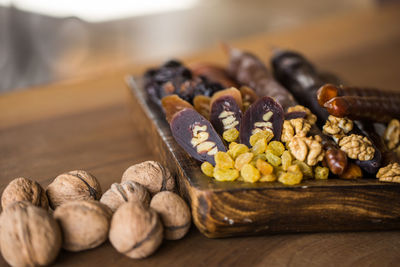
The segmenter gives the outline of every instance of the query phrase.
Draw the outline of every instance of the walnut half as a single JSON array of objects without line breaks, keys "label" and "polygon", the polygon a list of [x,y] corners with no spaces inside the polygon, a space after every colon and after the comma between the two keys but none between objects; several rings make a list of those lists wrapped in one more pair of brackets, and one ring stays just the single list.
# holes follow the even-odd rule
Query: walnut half
[{"label": "walnut half", "polygon": [[363,161],[371,160],[374,156],[375,150],[370,140],[366,137],[361,136],[361,135],[352,134],[349,136],[344,136],[344,137],[340,139],[339,143],[338,143],[341,149],[342,150],[346,153],[349,158],[353,159],[357,159]]},{"label": "walnut half", "polygon": [[386,143],[389,149],[394,149],[398,144],[400,140],[400,124],[399,120],[395,119],[392,119],[389,123],[385,131],[383,136]]},{"label": "walnut half", "polygon": [[284,121],[283,126],[281,138],[281,141],[286,142],[290,142],[294,136],[296,136],[305,137],[310,130],[311,129],[311,125],[306,119],[302,118],[295,118],[297,119],[286,120]]},{"label": "walnut half", "polygon": [[324,133],[330,136],[337,142],[348,133],[353,129],[353,121],[349,119],[345,118],[341,118],[330,115],[328,119],[323,127],[323,133]]},{"label": "walnut half", "polygon": [[379,181],[388,182],[395,182],[400,183],[400,165],[397,163],[392,163],[384,167],[380,168],[376,176],[378,179],[379,177]]},{"label": "walnut half", "polygon": [[291,153],[297,160],[305,162],[310,166],[315,166],[318,162],[323,160],[324,156],[324,152],[320,136],[310,137],[305,137],[295,136],[288,145],[289,149]]}]

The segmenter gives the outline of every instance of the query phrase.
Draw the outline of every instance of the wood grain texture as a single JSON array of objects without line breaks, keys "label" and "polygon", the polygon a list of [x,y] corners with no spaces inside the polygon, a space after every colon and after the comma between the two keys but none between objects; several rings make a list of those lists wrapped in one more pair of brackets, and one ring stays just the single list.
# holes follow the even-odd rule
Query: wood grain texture
[{"label": "wood grain texture", "polygon": [[[12,178],[20,176],[31,177],[45,186],[56,176],[65,171],[81,168],[93,173],[99,180],[103,190],[119,180],[124,170],[130,165],[144,160],[153,159],[162,151],[152,151],[153,144],[145,145],[143,136],[137,131],[145,127],[131,120],[127,102],[129,96],[122,77],[128,73],[141,74],[144,66],[133,66],[105,73],[100,77],[92,77],[0,96],[0,192]],[[155,254],[145,260],[132,260],[120,254],[107,242],[98,248],[78,253],[61,251],[55,266],[258,266],[324,266],[328,267],[345,266],[398,266],[400,259],[400,231],[277,234],[219,239],[207,239],[193,226],[188,235],[180,241],[165,241]],[[380,10],[356,13],[322,20],[299,28],[267,35],[261,34],[234,42],[240,47],[250,50],[267,60],[269,51],[266,47],[270,44],[299,49],[324,69],[338,73],[345,80],[357,85],[372,85],[398,91],[400,62],[399,6]],[[186,59],[186,61],[205,60],[223,64],[226,58],[216,46]],[[6,266],[4,259],[0,256],[0,266]]]}]

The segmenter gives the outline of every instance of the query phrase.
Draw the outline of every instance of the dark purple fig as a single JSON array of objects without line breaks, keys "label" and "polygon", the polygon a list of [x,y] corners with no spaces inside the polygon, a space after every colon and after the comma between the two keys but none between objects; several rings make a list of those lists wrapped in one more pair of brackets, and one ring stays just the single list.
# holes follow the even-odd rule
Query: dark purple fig
[{"label": "dark purple fig", "polygon": [[214,127],[218,134],[222,136],[223,132],[232,128],[236,128],[239,132],[240,128],[240,124],[242,113],[238,105],[233,97],[228,95],[219,97],[212,102],[211,107],[210,121]]},{"label": "dark purple fig", "polygon": [[289,120],[299,118],[305,118],[307,117],[307,113],[302,111],[292,111],[294,112],[289,112],[284,115],[285,120]]},{"label": "dark purple fig", "polygon": [[183,109],[174,115],[170,123],[170,126],[173,136],[179,145],[190,155],[194,158],[202,162],[207,161],[214,165],[215,165],[214,155],[219,151],[226,152],[226,148],[223,143],[223,142],[213,127],[210,122],[193,109]]},{"label": "dark purple fig", "polygon": [[259,130],[269,130],[273,132],[274,136],[273,140],[280,140],[284,118],[284,113],[282,107],[275,101],[270,97],[266,96],[261,98],[251,105],[242,118],[240,132],[240,137],[241,143],[245,144],[248,146],[250,146],[249,140],[251,135],[252,135]]}]

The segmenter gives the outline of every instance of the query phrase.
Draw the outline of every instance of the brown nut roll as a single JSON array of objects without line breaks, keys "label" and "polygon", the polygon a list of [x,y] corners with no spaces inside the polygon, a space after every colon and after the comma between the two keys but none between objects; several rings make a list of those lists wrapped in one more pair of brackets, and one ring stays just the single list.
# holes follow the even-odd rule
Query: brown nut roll
[{"label": "brown nut roll", "polygon": [[170,191],[174,190],[175,185],[175,181],[168,169],[163,167],[159,162],[153,161],[147,161],[131,166],[124,172],[122,178],[122,182],[130,180],[134,181],[146,187],[149,191],[151,195],[153,195],[161,191],[165,191],[166,190]]},{"label": "brown nut roll", "polygon": [[15,202],[20,201],[27,201],[32,203],[33,205],[41,207],[47,210],[49,206],[47,197],[45,191],[40,184],[35,181],[26,178],[20,177],[22,178],[17,178],[11,181],[4,190],[1,199],[1,204],[3,210],[9,205]]},{"label": "brown nut roll", "polygon": [[105,192],[101,198],[100,202],[106,205],[114,212],[116,211],[119,206],[126,202],[131,201],[141,201],[147,208],[150,203],[150,195],[146,188],[140,184],[133,181],[127,181],[120,184],[116,183],[112,184],[110,189]]},{"label": "brown nut roll", "polygon": [[154,210],[147,208],[139,201],[132,201],[123,204],[119,207],[112,218],[109,236],[110,241],[116,250],[131,258],[137,259],[144,258],[150,255],[158,248],[162,241],[163,237],[163,227],[157,214]]},{"label": "brown nut roll", "polygon": [[187,233],[190,227],[191,221],[191,215],[190,210],[187,204],[181,197],[174,193],[168,191],[164,191],[156,194],[151,200],[150,207],[156,211],[159,215],[164,226],[164,235],[165,239],[171,240],[175,240],[180,239]]},{"label": "brown nut roll", "polygon": [[47,187],[46,192],[51,208],[55,209],[62,204],[68,201],[79,200],[99,200],[101,196],[102,192],[100,185],[96,178],[92,175],[85,171],[81,170],[76,170],[66,173],[62,174],[56,177],[54,181]]},{"label": "brown nut roll", "polygon": [[21,202],[15,202],[7,207],[0,216],[0,223],[1,227],[0,234],[0,242],[1,252],[5,260],[12,266],[41,266],[50,264],[57,256],[61,247],[62,238],[59,226],[53,218],[45,210],[34,205],[26,201]]},{"label": "brown nut roll", "polygon": [[112,212],[107,206],[97,201],[85,200],[78,201],[73,201],[65,203],[57,208],[54,213],[54,217],[60,224],[64,239],[63,240],[63,248],[70,251],[80,251],[93,248],[98,246],[104,242],[107,239]]}]

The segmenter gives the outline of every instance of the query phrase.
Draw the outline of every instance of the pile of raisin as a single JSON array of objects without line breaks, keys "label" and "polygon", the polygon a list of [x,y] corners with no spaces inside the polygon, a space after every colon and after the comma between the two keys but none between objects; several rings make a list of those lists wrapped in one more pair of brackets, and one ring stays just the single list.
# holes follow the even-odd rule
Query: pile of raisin
[{"label": "pile of raisin", "polygon": [[170,60],[162,65],[160,68],[151,69],[146,72],[144,76],[144,85],[146,90],[152,101],[161,106],[161,99],[165,96],[173,94],[177,94],[178,96],[192,104],[193,104],[193,98],[197,95],[212,96],[215,92],[223,89],[221,84],[212,82],[203,76],[193,76],[191,71],[180,62],[176,60]]}]

